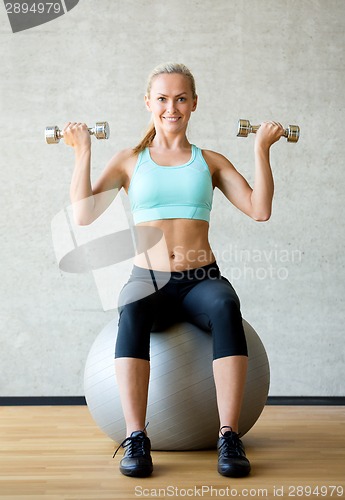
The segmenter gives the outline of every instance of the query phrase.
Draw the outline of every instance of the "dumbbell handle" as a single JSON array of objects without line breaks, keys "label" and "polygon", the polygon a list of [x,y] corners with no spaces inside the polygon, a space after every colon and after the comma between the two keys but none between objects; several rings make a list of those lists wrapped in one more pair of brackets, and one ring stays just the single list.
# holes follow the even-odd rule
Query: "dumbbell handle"
[{"label": "dumbbell handle", "polygon": [[[57,129],[56,134],[59,139],[62,139],[64,135],[64,134],[63,130]],[[90,127],[92,128],[88,128],[89,134],[91,135],[95,135],[95,129],[96,131],[95,127]]]},{"label": "dumbbell handle", "polygon": [[[98,122],[92,127],[88,128],[90,135],[94,135],[98,139],[108,139],[110,135],[110,130],[108,122]],[[56,126],[50,126],[45,128],[45,139],[48,144],[54,144],[58,143],[60,139],[62,139],[64,135],[63,130],[61,130]]]},{"label": "dumbbell handle", "polygon": [[[249,130],[250,133],[256,133],[260,127],[262,125],[250,125]],[[283,135],[284,137],[288,137],[289,133],[289,128],[285,128],[287,129],[284,129],[284,133]]]},{"label": "dumbbell handle", "polygon": [[[260,125],[251,125],[249,121],[247,120],[240,119],[238,123],[238,131],[237,136],[242,137],[247,137],[249,133],[256,133],[260,127]],[[284,131],[283,136],[287,138],[288,142],[297,142],[300,134],[300,130],[299,126],[295,125],[289,125]]]}]

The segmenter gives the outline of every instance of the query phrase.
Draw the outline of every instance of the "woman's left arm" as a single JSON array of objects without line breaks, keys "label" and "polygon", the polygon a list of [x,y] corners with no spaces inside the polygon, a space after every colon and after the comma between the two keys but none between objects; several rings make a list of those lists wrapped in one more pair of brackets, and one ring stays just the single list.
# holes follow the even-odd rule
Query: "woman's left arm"
[{"label": "woman's left arm", "polygon": [[251,188],[246,180],[224,156],[206,151],[204,156],[213,171],[214,185],[220,189],[229,200],[244,213],[257,221],[265,221],[270,218],[271,212],[274,189],[274,183],[270,163],[270,147],[284,135],[284,129],[280,124],[273,122],[263,122],[256,134],[254,147],[255,159],[255,171],[253,188]]}]

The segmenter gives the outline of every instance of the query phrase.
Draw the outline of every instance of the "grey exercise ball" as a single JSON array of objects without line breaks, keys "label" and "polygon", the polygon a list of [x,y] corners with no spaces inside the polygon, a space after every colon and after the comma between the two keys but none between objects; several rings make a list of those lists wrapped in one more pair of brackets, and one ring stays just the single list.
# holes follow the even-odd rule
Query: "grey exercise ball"
[{"label": "grey exercise ball", "polygon": [[[212,338],[210,334],[189,323],[183,322],[174,325],[160,332],[151,332],[151,372],[147,413],[148,431],[153,450],[187,450],[210,449],[215,447],[218,435],[219,424],[212,368]],[[118,320],[114,319],[100,333],[91,347],[86,363],[84,379],[85,396],[90,413],[97,424],[110,438],[119,443],[126,437],[126,430],[114,368],[114,352]],[[259,417],[266,403],[269,387],[269,363],[265,349],[259,337],[250,324],[243,320],[248,347],[249,361],[245,391],[239,425],[239,431],[242,436],[253,426]]]}]

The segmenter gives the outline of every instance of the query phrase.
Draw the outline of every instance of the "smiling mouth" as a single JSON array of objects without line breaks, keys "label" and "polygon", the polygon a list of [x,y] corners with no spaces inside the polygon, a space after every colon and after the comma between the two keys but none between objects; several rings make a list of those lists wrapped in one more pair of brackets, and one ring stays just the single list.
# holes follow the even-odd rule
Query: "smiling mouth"
[{"label": "smiling mouth", "polygon": [[166,120],[170,122],[176,122],[181,118],[179,117],[162,117]]}]

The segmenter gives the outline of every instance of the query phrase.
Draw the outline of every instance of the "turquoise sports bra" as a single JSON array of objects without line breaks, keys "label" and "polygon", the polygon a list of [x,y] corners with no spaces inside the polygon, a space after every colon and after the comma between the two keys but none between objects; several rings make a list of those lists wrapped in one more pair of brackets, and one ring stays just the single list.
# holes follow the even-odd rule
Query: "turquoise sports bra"
[{"label": "turquoise sports bra", "polygon": [[148,147],[140,153],[132,176],[128,192],[133,218],[135,224],[154,220],[178,218],[195,219],[209,221],[212,205],[213,193],[212,178],[207,163],[203,157],[201,149],[192,144],[192,152],[190,160],[185,164],[177,166],[161,166],[153,161]]}]

